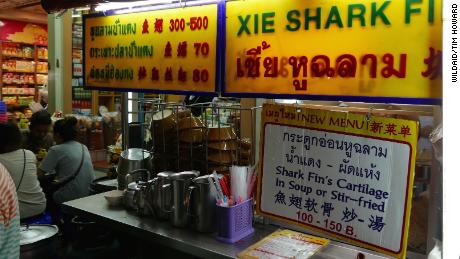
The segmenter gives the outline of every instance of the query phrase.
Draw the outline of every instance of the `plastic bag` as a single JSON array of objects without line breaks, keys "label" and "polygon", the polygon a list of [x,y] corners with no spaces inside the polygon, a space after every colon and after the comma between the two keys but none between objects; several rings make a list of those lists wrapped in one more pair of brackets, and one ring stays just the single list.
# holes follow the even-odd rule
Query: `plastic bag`
[{"label": "plastic bag", "polygon": [[433,249],[432,249],[427,258],[428,259],[441,259],[442,257],[441,246],[442,248],[442,242],[435,238],[434,237],[435,245]]},{"label": "plastic bag", "polygon": [[442,124],[440,124],[431,132],[429,137],[431,142],[433,145],[434,152],[436,160],[442,165],[442,156],[443,156],[442,152],[443,148],[442,144],[443,134],[443,128]]}]

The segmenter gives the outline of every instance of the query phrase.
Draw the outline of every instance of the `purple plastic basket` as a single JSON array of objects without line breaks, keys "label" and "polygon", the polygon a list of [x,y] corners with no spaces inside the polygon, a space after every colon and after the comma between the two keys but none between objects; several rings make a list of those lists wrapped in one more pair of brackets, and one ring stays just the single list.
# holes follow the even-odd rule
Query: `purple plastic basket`
[{"label": "purple plastic basket", "polygon": [[224,207],[217,205],[218,232],[216,239],[223,242],[228,243],[234,243],[240,240],[253,233],[254,231],[252,224],[253,218],[253,202],[252,198],[244,202],[234,206],[230,207]]}]

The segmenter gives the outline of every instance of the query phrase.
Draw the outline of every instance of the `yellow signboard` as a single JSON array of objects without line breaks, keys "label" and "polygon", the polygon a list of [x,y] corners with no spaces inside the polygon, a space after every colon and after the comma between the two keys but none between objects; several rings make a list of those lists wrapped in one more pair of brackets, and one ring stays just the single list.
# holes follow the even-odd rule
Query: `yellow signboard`
[{"label": "yellow signboard", "polygon": [[400,0],[396,1],[382,0],[360,1],[324,0],[311,1],[297,0],[284,1],[274,0],[245,0],[226,3],[226,70],[225,93],[247,95],[280,95],[284,97],[330,99],[334,96],[342,96],[344,100],[365,100],[383,98],[408,98],[409,102],[426,98],[432,102],[442,97],[441,67],[442,42],[441,0]]},{"label": "yellow signboard", "polygon": [[188,91],[212,93],[216,91],[217,18],[217,4],[200,6],[105,16],[87,16],[84,20],[84,71],[85,85],[89,87],[98,88],[145,90],[158,90],[172,92],[184,92]]},{"label": "yellow signboard", "polygon": [[258,185],[257,209],[260,214],[308,228],[351,243],[400,258],[405,258],[407,245],[418,132],[418,123],[414,121],[358,114],[309,109],[290,105],[265,104],[262,113],[259,178]]}]

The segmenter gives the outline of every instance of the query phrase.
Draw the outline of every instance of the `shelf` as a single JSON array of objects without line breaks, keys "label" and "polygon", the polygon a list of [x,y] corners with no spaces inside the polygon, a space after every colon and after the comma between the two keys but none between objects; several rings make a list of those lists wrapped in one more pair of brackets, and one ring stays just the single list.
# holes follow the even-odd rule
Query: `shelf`
[{"label": "shelf", "polygon": [[2,71],[5,73],[18,73],[31,74],[35,74],[35,73],[34,71],[30,72],[20,71],[4,70]]},{"label": "shelf", "polygon": [[0,94],[3,96],[35,96],[35,94]]},{"label": "shelf", "polygon": [[4,74],[5,73],[16,73],[31,74],[42,74],[46,75],[49,73],[47,72],[37,72],[31,71],[33,72],[24,71],[20,71],[6,70],[2,70]]},{"label": "shelf", "polygon": [[29,104],[25,105],[15,104],[7,104],[7,109],[11,109],[9,110],[16,109],[20,109],[24,108],[29,107]]},{"label": "shelf", "polygon": [[23,85],[32,86],[36,84],[34,83],[9,83],[3,82],[3,86],[1,87],[5,87],[8,88],[8,86],[25,86]]},{"label": "shelf", "polygon": [[19,45],[34,46],[34,44],[21,42],[5,41],[1,42],[7,45],[12,44]]},{"label": "shelf", "polygon": [[39,74],[48,75],[48,72],[35,72],[31,71],[33,72],[20,71],[4,70],[2,70],[4,74],[5,73],[9,73],[24,74]]},{"label": "shelf", "polygon": [[14,56],[4,55],[3,54],[2,59],[12,59],[16,60],[19,59],[30,61],[34,61],[34,58],[32,57],[28,57]]},{"label": "shelf", "polygon": [[27,43],[23,42],[9,41],[2,41],[1,43],[6,45],[11,44],[30,46],[44,47],[48,48],[48,46],[43,44]]},{"label": "shelf", "polygon": [[98,94],[98,97],[115,97],[115,95],[111,94]]}]

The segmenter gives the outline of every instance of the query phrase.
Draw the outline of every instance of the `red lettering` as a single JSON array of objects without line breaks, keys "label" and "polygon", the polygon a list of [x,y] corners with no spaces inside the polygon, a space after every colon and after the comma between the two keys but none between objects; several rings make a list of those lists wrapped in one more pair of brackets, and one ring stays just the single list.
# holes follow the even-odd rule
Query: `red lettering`
[{"label": "red lettering", "polygon": [[173,81],[172,68],[170,67],[166,69],[165,76],[165,81]]},{"label": "red lettering", "polygon": [[394,67],[394,55],[388,53],[383,56],[382,62],[386,64],[385,68],[382,69],[381,74],[384,78],[388,78],[394,75],[395,76],[399,78],[405,78],[406,76],[406,68],[407,54],[401,54],[400,57],[400,61],[399,68],[397,71]]},{"label": "red lettering", "polygon": [[186,71],[183,70],[181,66],[178,72],[178,80],[182,82],[188,81],[187,80],[187,75]]}]

